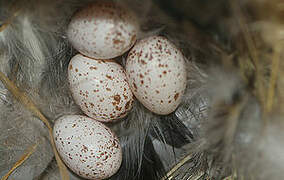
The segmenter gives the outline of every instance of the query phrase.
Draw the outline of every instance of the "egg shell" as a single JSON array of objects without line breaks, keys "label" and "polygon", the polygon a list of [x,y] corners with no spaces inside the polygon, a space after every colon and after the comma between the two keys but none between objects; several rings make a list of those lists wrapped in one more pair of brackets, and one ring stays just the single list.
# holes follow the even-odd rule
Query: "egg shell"
[{"label": "egg shell", "polygon": [[134,14],[128,9],[116,3],[102,1],[90,4],[79,11],[73,16],[70,23],[68,27],[67,33],[69,40],[75,49],[76,49],[81,53],[89,57],[100,59],[108,59],[116,57],[121,55],[132,47],[136,40],[137,35],[138,31],[138,25],[137,20]]},{"label": "egg shell", "polygon": [[127,115],[128,111],[132,108],[133,102],[133,95],[129,86],[127,80],[124,69],[118,64],[110,60],[109,61],[103,60],[95,60],[84,56],[79,54],[72,58],[69,64],[68,72],[68,76],[70,87],[74,100],[80,107],[83,112],[90,117],[103,122],[109,122],[117,119],[122,118]]},{"label": "egg shell", "polygon": [[120,167],[122,160],[122,151],[117,137],[108,127],[101,123],[85,116],[77,115],[65,115],[55,121],[53,132],[55,143],[57,150],[65,164],[74,172],[78,175],[85,178],[90,179],[104,179],[109,177],[116,173]]},{"label": "egg shell", "polygon": [[174,111],[180,103],[186,87],[186,69],[184,57],[180,51],[175,46],[175,45],[165,38],[160,36],[152,36],[154,37],[149,37],[138,42],[132,49],[128,55],[127,59],[126,68],[129,84],[136,98],[147,108],[153,112],[158,114],[165,115]]}]

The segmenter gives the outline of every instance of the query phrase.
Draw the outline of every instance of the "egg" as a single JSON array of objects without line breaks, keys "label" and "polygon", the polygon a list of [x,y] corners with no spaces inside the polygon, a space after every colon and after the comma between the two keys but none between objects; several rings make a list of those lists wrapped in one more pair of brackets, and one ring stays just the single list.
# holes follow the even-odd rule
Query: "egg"
[{"label": "egg", "polygon": [[80,106],[81,110],[90,117],[103,122],[109,122],[126,116],[129,111],[132,107],[133,101],[133,95],[129,86],[127,80],[124,69],[120,65],[115,62],[111,60],[95,60],[84,56],[79,54],[72,58],[69,64],[68,72],[68,76],[70,87],[72,94],[74,100],[76,104]]},{"label": "egg", "polygon": [[102,1],[90,4],[86,7],[78,11],[72,18],[67,31],[68,38],[72,45],[76,49],[81,53],[89,57],[100,59],[108,59],[116,57],[121,55],[130,49],[133,45],[135,43],[138,31],[138,22],[134,14],[130,10],[119,4],[112,2]]},{"label": "egg", "polygon": [[130,87],[138,100],[148,109],[155,113],[162,115],[168,114],[174,111],[180,103],[186,87],[186,68],[183,54],[176,48],[176,46],[164,37],[158,36],[153,36],[142,40],[137,43],[128,54],[126,65],[126,71]]},{"label": "egg", "polygon": [[85,116],[77,115],[65,115],[55,121],[53,132],[54,139],[57,150],[62,159],[67,166],[74,172],[78,175],[85,178],[90,179],[104,179],[109,177],[116,173],[120,167],[122,160],[122,151],[117,137],[108,127],[101,123]]}]

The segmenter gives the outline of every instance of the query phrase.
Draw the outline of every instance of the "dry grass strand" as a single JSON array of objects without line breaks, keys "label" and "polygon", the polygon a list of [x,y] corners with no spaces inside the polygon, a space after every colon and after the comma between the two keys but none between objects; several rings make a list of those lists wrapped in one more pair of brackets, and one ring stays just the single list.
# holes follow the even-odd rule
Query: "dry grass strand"
[{"label": "dry grass strand", "polygon": [[0,79],[13,96],[31,112],[36,116],[47,126],[51,143],[55,156],[60,172],[62,180],[69,180],[68,170],[67,169],[65,165],[62,161],[56,149],[54,141],[53,136],[52,128],[48,120],[41,112],[36,106],[34,102],[23,92],[21,92],[17,86],[7,77],[6,77],[4,73],[0,72]]},{"label": "dry grass strand", "polygon": [[13,173],[15,169],[23,164],[35,151],[38,145],[39,144],[35,144],[31,146],[26,150],[26,151],[20,158],[13,166],[6,175],[1,178],[1,180],[7,180],[12,173]]}]

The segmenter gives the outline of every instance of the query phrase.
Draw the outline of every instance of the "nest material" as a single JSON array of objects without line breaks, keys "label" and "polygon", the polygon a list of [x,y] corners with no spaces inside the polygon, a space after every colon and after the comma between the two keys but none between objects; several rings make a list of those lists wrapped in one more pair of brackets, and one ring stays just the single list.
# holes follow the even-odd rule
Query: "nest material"
[{"label": "nest material", "polygon": [[[181,49],[187,60],[188,79],[186,91],[182,102],[175,112],[166,116],[159,116],[150,112],[137,102],[129,115],[120,122],[110,125],[120,139],[124,154],[121,169],[111,179],[249,179],[283,179],[283,136],[284,79],[284,65],[282,61],[283,35],[283,4],[280,0],[266,1],[257,0],[249,1],[244,0],[228,2],[224,0],[213,1],[183,0],[178,2],[153,0],[137,1],[122,0],[114,2],[126,4],[137,12],[141,28],[140,39],[155,34],[166,36]],[[0,177],[4,176],[11,168],[16,167],[7,178],[12,179],[69,179],[81,179],[71,173],[60,177],[60,171],[55,160],[49,135],[49,131],[55,119],[65,114],[81,114],[80,109],[75,105],[68,89],[67,76],[67,66],[71,58],[76,52],[69,44],[65,34],[67,25],[73,13],[90,1],[65,0],[61,1],[8,0],[0,2],[0,70],[4,73],[0,78],[4,83],[0,85]],[[123,66],[126,54],[117,59]],[[64,175],[64,168],[61,164],[60,169]],[[5,75],[10,79],[5,81]],[[48,119],[48,122],[38,120]]]}]

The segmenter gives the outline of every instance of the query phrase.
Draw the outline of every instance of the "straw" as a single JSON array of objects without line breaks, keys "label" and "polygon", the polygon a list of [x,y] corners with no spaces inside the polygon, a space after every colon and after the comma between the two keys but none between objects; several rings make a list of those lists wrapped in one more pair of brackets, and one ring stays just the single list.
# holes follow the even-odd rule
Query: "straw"
[{"label": "straw", "polygon": [[38,145],[39,144],[33,144],[35,145],[30,146],[26,151],[20,158],[13,166],[8,172],[6,175],[1,178],[1,180],[7,180],[12,173],[13,173],[15,169],[23,164],[35,151]]},{"label": "straw", "polygon": [[0,72],[0,79],[13,96],[31,112],[36,116],[47,126],[51,143],[55,156],[60,172],[62,180],[69,180],[69,177],[68,172],[66,167],[60,158],[60,157],[56,149],[56,148],[53,137],[53,131],[51,126],[48,120],[41,112],[36,106],[34,102],[23,92],[21,92],[19,88],[8,78],[6,77],[4,73]]}]

